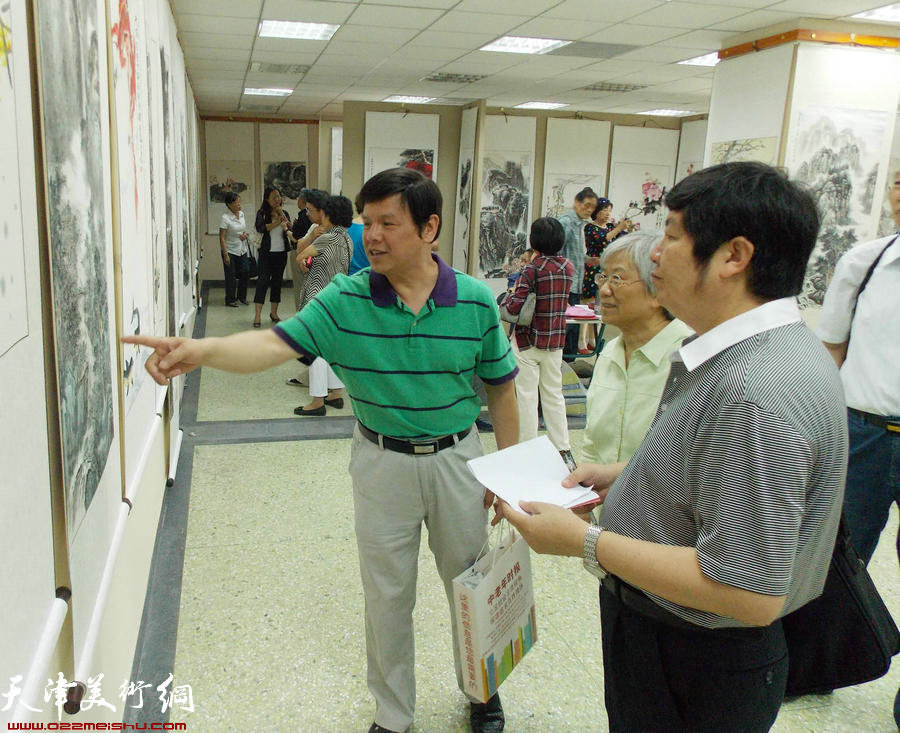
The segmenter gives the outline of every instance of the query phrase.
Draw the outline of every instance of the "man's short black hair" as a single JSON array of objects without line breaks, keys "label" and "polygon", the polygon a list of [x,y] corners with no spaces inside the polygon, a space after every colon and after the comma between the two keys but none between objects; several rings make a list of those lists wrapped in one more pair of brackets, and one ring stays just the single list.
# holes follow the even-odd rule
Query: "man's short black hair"
[{"label": "man's short black hair", "polygon": [[325,203],[329,196],[328,192],[318,189],[304,189],[303,192],[305,194],[304,198],[307,203],[312,205],[317,209],[323,209]]},{"label": "man's short black hair", "polygon": [[581,190],[575,195],[575,200],[579,202],[583,202],[586,198],[598,198],[598,196],[591,187],[586,187]]},{"label": "man's short black hair", "polygon": [[409,212],[420,234],[432,215],[437,215],[439,220],[438,228],[433,241],[436,241],[440,233],[440,224],[442,204],[442,195],[436,183],[417,170],[405,168],[394,168],[377,173],[364,183],[356,199],[356,209],[361,212],[367,203],[379,202],[399,193],[403,205]]},{"label": "man's short black hair", "polygon": [[565,241],[565,233],[561,223],[554,217],[541,217],[533,222],[530,232],[529,241],[533,249],[545,255],[556,255],[562,248]]},{"label": "man's short black hair", "polygon": [[756,162],[735,162],[709,167],[680,181],[665,198],[670,210],[681,213],[683,229],[694,240],[693,255],[701,266],[706,265],[722,244],[735,237],[743,236],[755,246],[748,273],[748,288],[753,295],[767,300],[797,295],[801,290],[809,258],[815,245],[820,222],[815,201],[808,191],[771,166]]},{"label": "man's short black hair", "polygon": [[336,196],[332,195],[327,197],[321,209],[331,222],[332,224],[347,228],[352,224],[353,214],[352,204],[349,199],[343,196]]}]

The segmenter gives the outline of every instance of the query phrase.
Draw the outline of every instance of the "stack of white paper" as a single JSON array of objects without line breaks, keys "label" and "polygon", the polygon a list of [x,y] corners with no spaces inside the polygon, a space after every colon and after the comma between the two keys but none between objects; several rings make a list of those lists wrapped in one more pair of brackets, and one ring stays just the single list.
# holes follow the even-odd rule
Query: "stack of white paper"
[{"label": "stack of white paper", "polygon": [[598,494],[581,486],[566,488],[560,484],[570,473],[559,453],[545,434],[539,437],[469,461],[467,465],[479,482],[517,510],[521,511],[519,501],[535,501],[555,504],[568,509],[596,500]]}]

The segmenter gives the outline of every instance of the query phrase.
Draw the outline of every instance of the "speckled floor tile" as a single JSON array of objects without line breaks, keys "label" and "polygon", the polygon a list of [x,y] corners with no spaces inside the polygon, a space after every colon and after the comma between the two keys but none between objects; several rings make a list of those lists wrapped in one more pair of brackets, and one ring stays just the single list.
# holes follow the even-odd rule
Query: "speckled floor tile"
[{"label": "speckled floor tile", "polygon": [[[306,374],[308,368],[296,361],[290,361],[264,372],[248,375],[241,375],[210,369],[202,369],[200,379],[198,421],[234,420],[255,420],[293,417],[294,408],[310,402],[308,388],[286,385],[286,379]],[[209,299],[204,305],[206,312],[206,336],[222,336],[250,329],[253,318],[253,304],[232,308],[224,306],[224,289],[211,287]],[[327,408],[327,416],[352,416],[348,400],[341,410]],[[263,329],[273,325],[269,318],[269,303],[264,306],[261,321]],[[294,313],[284,301],[278,313],[282,319],[290,318]],[[316,420],[324,418],[297,417],[298,420]]]},{"label": "speckled floor tile", "polygon": [[[352,495],[347,469],[349,440],[311,440],[305,441],[196,447],[175,666],[178,683],[192,685],[196,709],[192,714],[174,708],[172,720],[202,731],[238,730],[367,731],[375,706],[366,687],[362,596],[353,534]],[[596,581],[583,572],[577,559],[532,556],[540,641],[501,688],[509,731],[607,731],[603,700],[603,677]],[[417,605],[415,611],[418,699],[414,732],[468,731],[467,706],[456,685],[453,669],[447,602],[423,530]],[[780,733],[800,731],[893,731],[891,705],[900,680],[900,669],[896,665],[884,679],[824,696],[810,696],[785,704],[773,729]],[[897,611],[900,583],[892,540],[898,529],[894,511],[870,569],[892,610]],[[580,449],[583,431],[572,431],[573,452]],[[493,434],[481,436],[487,451],[496,448]]]}]

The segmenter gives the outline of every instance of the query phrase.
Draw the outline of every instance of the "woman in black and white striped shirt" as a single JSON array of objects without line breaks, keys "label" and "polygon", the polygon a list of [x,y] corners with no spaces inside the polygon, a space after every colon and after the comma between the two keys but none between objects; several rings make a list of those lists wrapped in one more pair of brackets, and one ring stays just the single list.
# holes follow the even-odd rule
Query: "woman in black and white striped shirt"
[{"label": "woman in black and white striped shirt", "polygon": [[[347,274],[353,250],[353,244],[346,229],[352,224],[353,212],[351,201],[344,196],[328,196],[321,208],[321,223],[311,229],[298,246],[297,262],[304,268],[306,258],[313,257],[305,283],[300,305],[301,310],[323,289],[328,285],[337,274]],[[339,409],[344,406],[343,393],[344,386],[324,359],[319,357],[310,365],[309,378],[310,404],[295,408],[295,414],[303,416],[323,416],[326,411],[326,405]],[[303,244],[311,238],[313,242],[303,249]]]}]

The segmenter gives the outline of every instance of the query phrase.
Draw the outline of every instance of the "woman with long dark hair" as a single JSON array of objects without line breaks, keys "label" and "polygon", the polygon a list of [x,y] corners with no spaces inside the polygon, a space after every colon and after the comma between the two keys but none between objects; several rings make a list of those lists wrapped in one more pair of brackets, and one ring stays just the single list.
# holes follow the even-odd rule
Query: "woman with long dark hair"
[{"label": "woman with long dark hair", "polygon": [[293,236],[290,230],[291,224],[289,219],[282,210],[282,198],[277,188],[266,186],[262,204],[256,215],[255,229],[262,234],[259,250],[259,269],[257,285],[254,298],[255,306],[254,328],[259,328],[262,308],[265,302],[266,292],[270,290],[270,318],[272,322],[279,322],[278,308],[281,298],[281,286],[288,253]]}]

